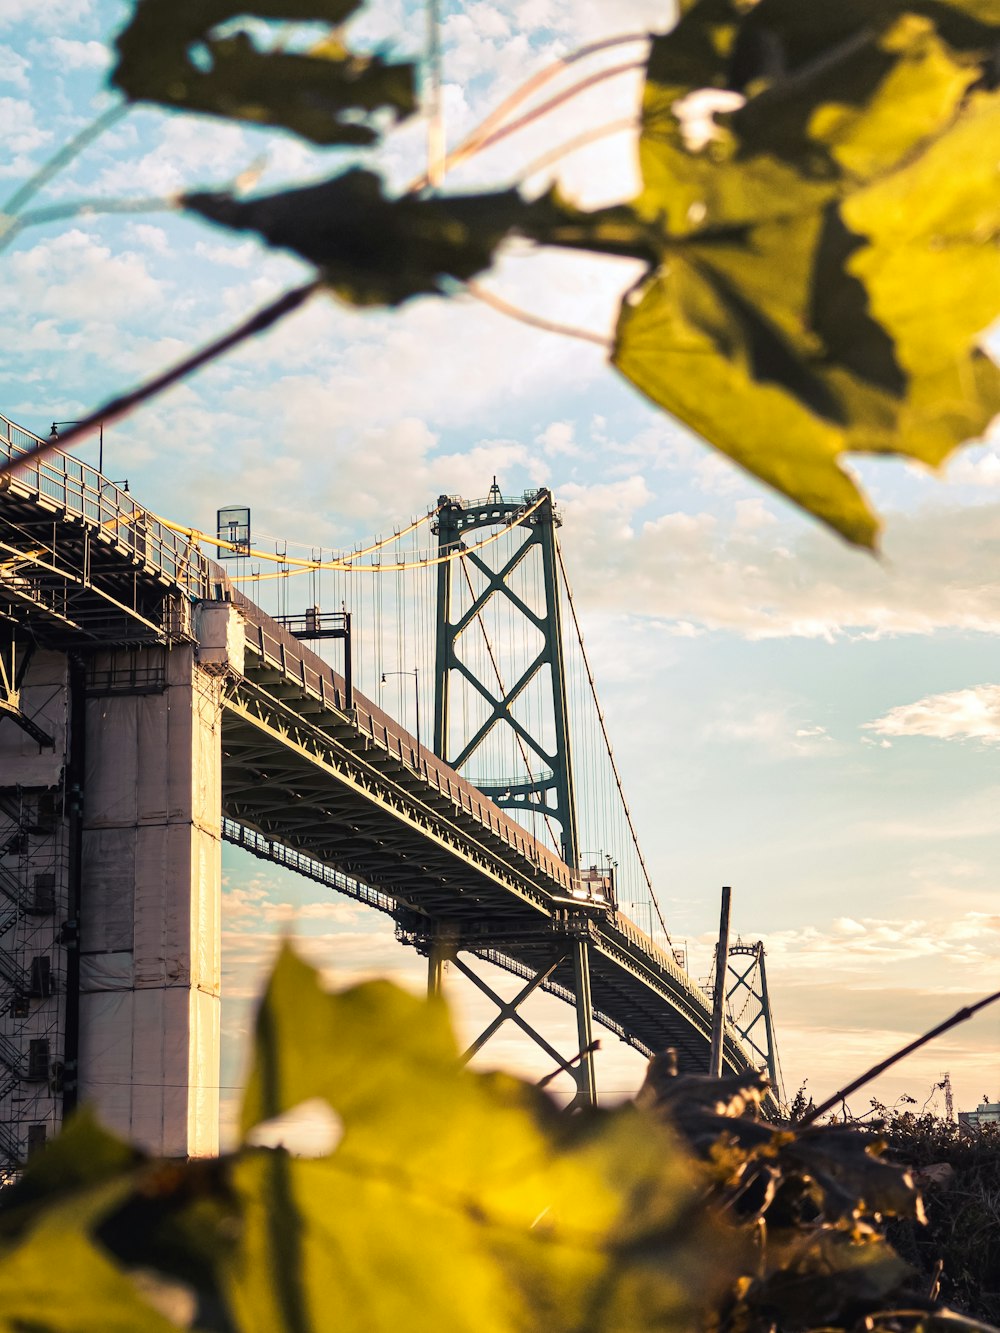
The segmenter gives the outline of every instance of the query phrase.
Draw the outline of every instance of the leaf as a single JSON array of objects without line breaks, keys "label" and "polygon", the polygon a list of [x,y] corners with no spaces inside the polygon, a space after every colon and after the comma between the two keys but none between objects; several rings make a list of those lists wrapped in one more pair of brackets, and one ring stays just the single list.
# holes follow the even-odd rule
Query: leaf
[{"label": "leaf", "polygon": [[256,231],[272,245],[291,249],[319,269],[327,284],[343,299],[357,305],[398,304],[415,296],[445,291],[448,280],[465,282],[489,266],[499,245],[512,234],[563,246],[650,258],[654,251],[648,228],[629,207],[584,213],[570,207],[553,192],[529,203],[515,190],[467,196],[421,197],[411,194],[392,199],[384,194],[379,176],[357,168],[315,185],[242,200],[223,193],[196,193],[185,196],[183,205],[211,220],[231,228]]},{"label": "leaf", "polygon": [[0,1250],[0,1332],[14,1333],[95,1333],[168,1333],[179,1326],[144,1302],[133,1283],[74,1224],[59,1213],[46,1219],[15,1247]]},{"label": "leaf", "polygon": [[631,1107],[586,1117],[562,1117],[542,1092],[504,1076],[475,1074],[461,1067],[442,1003],[418,1000],[384,983],[372,983],[335,995],[324,995],[313,972],[286,950],[278,963],[260,1012],[254,1066],[241,1117],[244,1129],[316,1095],[325,1098],[343,1121],[343,1139],[330,1159],[297,1161],[280,1152],[253,1152],[237,1167],[234,1178],[244,1207],[243,1243],[226,1268],[231,1311],[240,1330],[384,1329],[445,1327],[495,1333],[512,1330],[696,1328],[707,1304],[736,1274],[741,1246],[702,1206],[700,1176],[667,1129]]},{"label": "leaf", "polygon": [[119,61],[112,80],[132,101],[147,101],[293,131],[320,145],[368,145],[379,137],[373,114],[386,109],[398,120],[416,109],[413,65],[387,62],[380,57],[354,54],[333,37],[315,44],[303,53],[281,49],[262,50],[248,30],[218,31],[234,19],[341,24],[359,8],[359,0],[260,0],[248,7],[233,0],[138,0],[133,18],[117,39]]},{"label": "leaf", "polygon": [[1000,309],[1000,267],[995,260],[1000,214],[995,165],[1000,152],[1000,97],[990,90],[1000,22],[995,5],[856,1],[820,9],[774,0],[747,6],[732,0],[694,0],[671,33],[654,41],[648,65],[641,144],[644,187],[635,208],[660,235],[661,260],[629,295],[620,312],[613,362],[637,387],[756,475],[859,545],[874,546],[879,524],[840,460],[847,452],[898,453],[937,466],[960,442],[980,435],[1000,409],[1000,375],[978,342]]}]

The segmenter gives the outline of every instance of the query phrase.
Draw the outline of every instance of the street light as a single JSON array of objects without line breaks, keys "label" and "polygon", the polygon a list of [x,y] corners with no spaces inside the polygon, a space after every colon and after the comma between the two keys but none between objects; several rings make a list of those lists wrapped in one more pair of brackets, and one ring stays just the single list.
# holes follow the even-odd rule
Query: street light
[{"label": "street light", "polygon": [[[59,438],[58,427],[69,425],[82,424],[83,419],[75,419],[77,420],[53,421],[49,439],[50,442],[54,444],[58,442]],[[103,420],[99,424],[99,459],[98,470],[103,476]]]},{"label": "street light", "polygon": [[418,765],[422,762],[420,759],[421,741],[418,667],[411,670],[381,672],[381,684],[386,685],[388,676],[412,676],[414,680],[415,698],[416,737],[418,756]]}]

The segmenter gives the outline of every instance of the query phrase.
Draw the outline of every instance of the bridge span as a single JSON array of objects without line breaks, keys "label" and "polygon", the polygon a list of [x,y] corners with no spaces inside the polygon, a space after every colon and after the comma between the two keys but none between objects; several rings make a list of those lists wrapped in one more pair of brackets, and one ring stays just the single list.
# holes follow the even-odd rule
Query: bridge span
[{"label": "bridge span", "polygon": [[[114,1128],[165,1154],[209,1153],[217,1148],[222,838],[392,916],[400,940],[427,955],[432,985],[447,958],[490,993],[467,960],[478,956],[520,976],[526,983],[474,1046],[512,1018],[575,1076],[581,1100],[594,1097],[591,1024],[594,1019],[645,1054],[677,1047],[682,1069],[704,1070],[712,1031],[709,1001],[673,955],[620,910],[611,873],[572,865],[408,731],[246,595],[190,539],[136,503],[131,495],[77,459],[56,451],[0,477],[0,721],[0,855],[0,1168],[13,1169],[84,1098]],[[568,1060],[518,1014],[518,1001],[539,987],[575,1006],[582,1058]],[[0,416],[0,462],[23,455],[38,439]],[[727,1023],[723,1063],[735,1071],[760,1061]]]}]

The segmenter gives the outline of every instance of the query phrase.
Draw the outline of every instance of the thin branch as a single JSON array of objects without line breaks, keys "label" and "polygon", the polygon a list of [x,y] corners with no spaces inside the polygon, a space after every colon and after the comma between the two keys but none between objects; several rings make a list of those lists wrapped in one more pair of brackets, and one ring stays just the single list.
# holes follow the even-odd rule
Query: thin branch
[{"label": "thin branch", "polygon": [[524,181],[575,152],[601,139],[638,128],[642,122],[636,117],[624,118],[584,131],[536,158],[518,171],[518,178]]},{"label": "thin branch", "polygon": [[130,108],[128,102],[121,102],[105,111],[63,146],[26,182],[20,187],[0,209],[3,218],[8,219],[16,216],[27,202],[92,142],[121,118]]},{"label": "thin branch", "polygon": [[832,1109],[840,1102],[907,1056],[949,1030],[967,1020],[984,1008],[1000,1000],[1000,990],[973,1004],[961,1009],[946,1020],[874,1066],[813,1109],[798,1122],[798,1128],[815,1122],[818,1118]]},{"label": "thin branch", "polygon": [[125,199],[98,197],[30,210],[10,219],[6,230],[0,233],[0,253],[4,250],[21,231],[31,226],[78,217],[114,214],[144,213],[178,209],[181,195],[171,196]]},{"label": "thin branch", "polygon": [[587,330],[559,323],[537,316],[509,303],[474,281],[466,282],[466,290],[476,299],[505,315],[535,328],[565,336],[569,336],[598,346],[610,353],[613,347],[611,340]]},{"label": "thin branch", "polygon": [[89,414],[56,441],[42,441],[34,449],[13,456],[0,465],[0,477],[41,458],[56,448],[63,451],[103,423],[107,424],[128,415],[135,407],[157,395],[250,337],[269,328],[301,306],[323,286],[321,280],[316,279],[284,294],[229,332],[139,388],[106,403]]},{"label": "thin branch", "polygon": [[575,1065],[582,1061],[586,1056],[595,1052],[600,1048],[601,1043],[599,1039],[595,1039],[575,1055],[566,1061],[564,1065],[557,1068],[537,1081],[535,1087],[544,1088],[563,1072],[567,1072]]},{"label": "thin branch", "polygon": [[472,151],[477,152],[492,146],[518,131],[526,127],[579,94],[612,78],[645,68],[645,62],[632,61],[609,67],[581,80],[514,120],[509,122],[478,141]]},{"label": "thin branch", "polygon": [[[447,171],[479,150],[480,140],[492,134],[504,121],[508,115],[529,98],[540,88],[557,77],[568,67],[602,51],[625,45],[649,41],[651,34],[647,32],[635,32],[594,42],[581,47],[540,70],[523,83],[461,141],[445,160],[444,167]],[[425,174],[412,182],[409,187],[410,191],[422,189],[429,183]]]}]

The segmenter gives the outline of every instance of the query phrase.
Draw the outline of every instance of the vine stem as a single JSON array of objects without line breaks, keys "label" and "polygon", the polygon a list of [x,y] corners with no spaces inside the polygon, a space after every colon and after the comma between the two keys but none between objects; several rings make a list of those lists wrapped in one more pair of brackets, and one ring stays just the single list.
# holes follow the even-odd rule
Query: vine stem
[{"label": "vine stem", "polygon": [[9,228],[3,225],[7,220],[16,217],[25,204],[92,142],[126,114],[129,109],[129,103],[121,102],[109,108],[64,145],[7,200],[0,210],[0,236]]},{"label": "vine stem", "polygon": [[601,125],[580,133],[565,141],[560,145],[538,156],[519,170],[518,175],[521,180],[525,181],[550,166],[577,151],[599,140],[632,130],[637,129],[641,123],[637,117],[627,117]]},{"label": "vine stem", "polygon": [[804,1127],[813,1123],[853,1093],[904,1058],[944,1033],[966,1021],[984,1008],[1000,1000],[999,990],[972,1005],[962,1008],[949,1018],[872,1067],[813,1109],[799,1121],[797,1127]]},{"label": "vine stem", "polygon": [[[476,154],[488,138],[491,143],[513,132],[512,128],[501,129],[508,116],[536,92],[572,65],[600,52],[620,46],[650,41],[649,32],[635,32],[590,43],[558,59],[534,74],[516,89],[444,158],[443,171],[449,170]],[[552,107],[546,103],[544,108],[528,113],[515,123],[515,128],[530,122]],[[556,105],[593,84],[593,77],[561,95]],[[410,183],[409,191],[424,189],[430,183],[425,173]],[[617,73],[622,67],[615,67]]]},{"label": "vine stem", "polygon": [[585,341],[598,346],[610,353],[613,345],[610,340],[588,330],[566,325],[534,315],[512,304],[481,286],[478,282],[470,280],[465,285],[468,292],[476,299],[505,315],[532,327]]},{"label": "vine stem", "polygon": [[256,334],[264,331],[307,302],[324,285],[319,278],[284,293],[242,323],[163,373],[132,391],[109,401],[89,414],[56,441],[43,441],[27,452],[13,456],[0,465],[0,477],[41,458],[55,449],[64,450],[100,426],[125,417],[139,405],[182,380],[199,368]]}]

